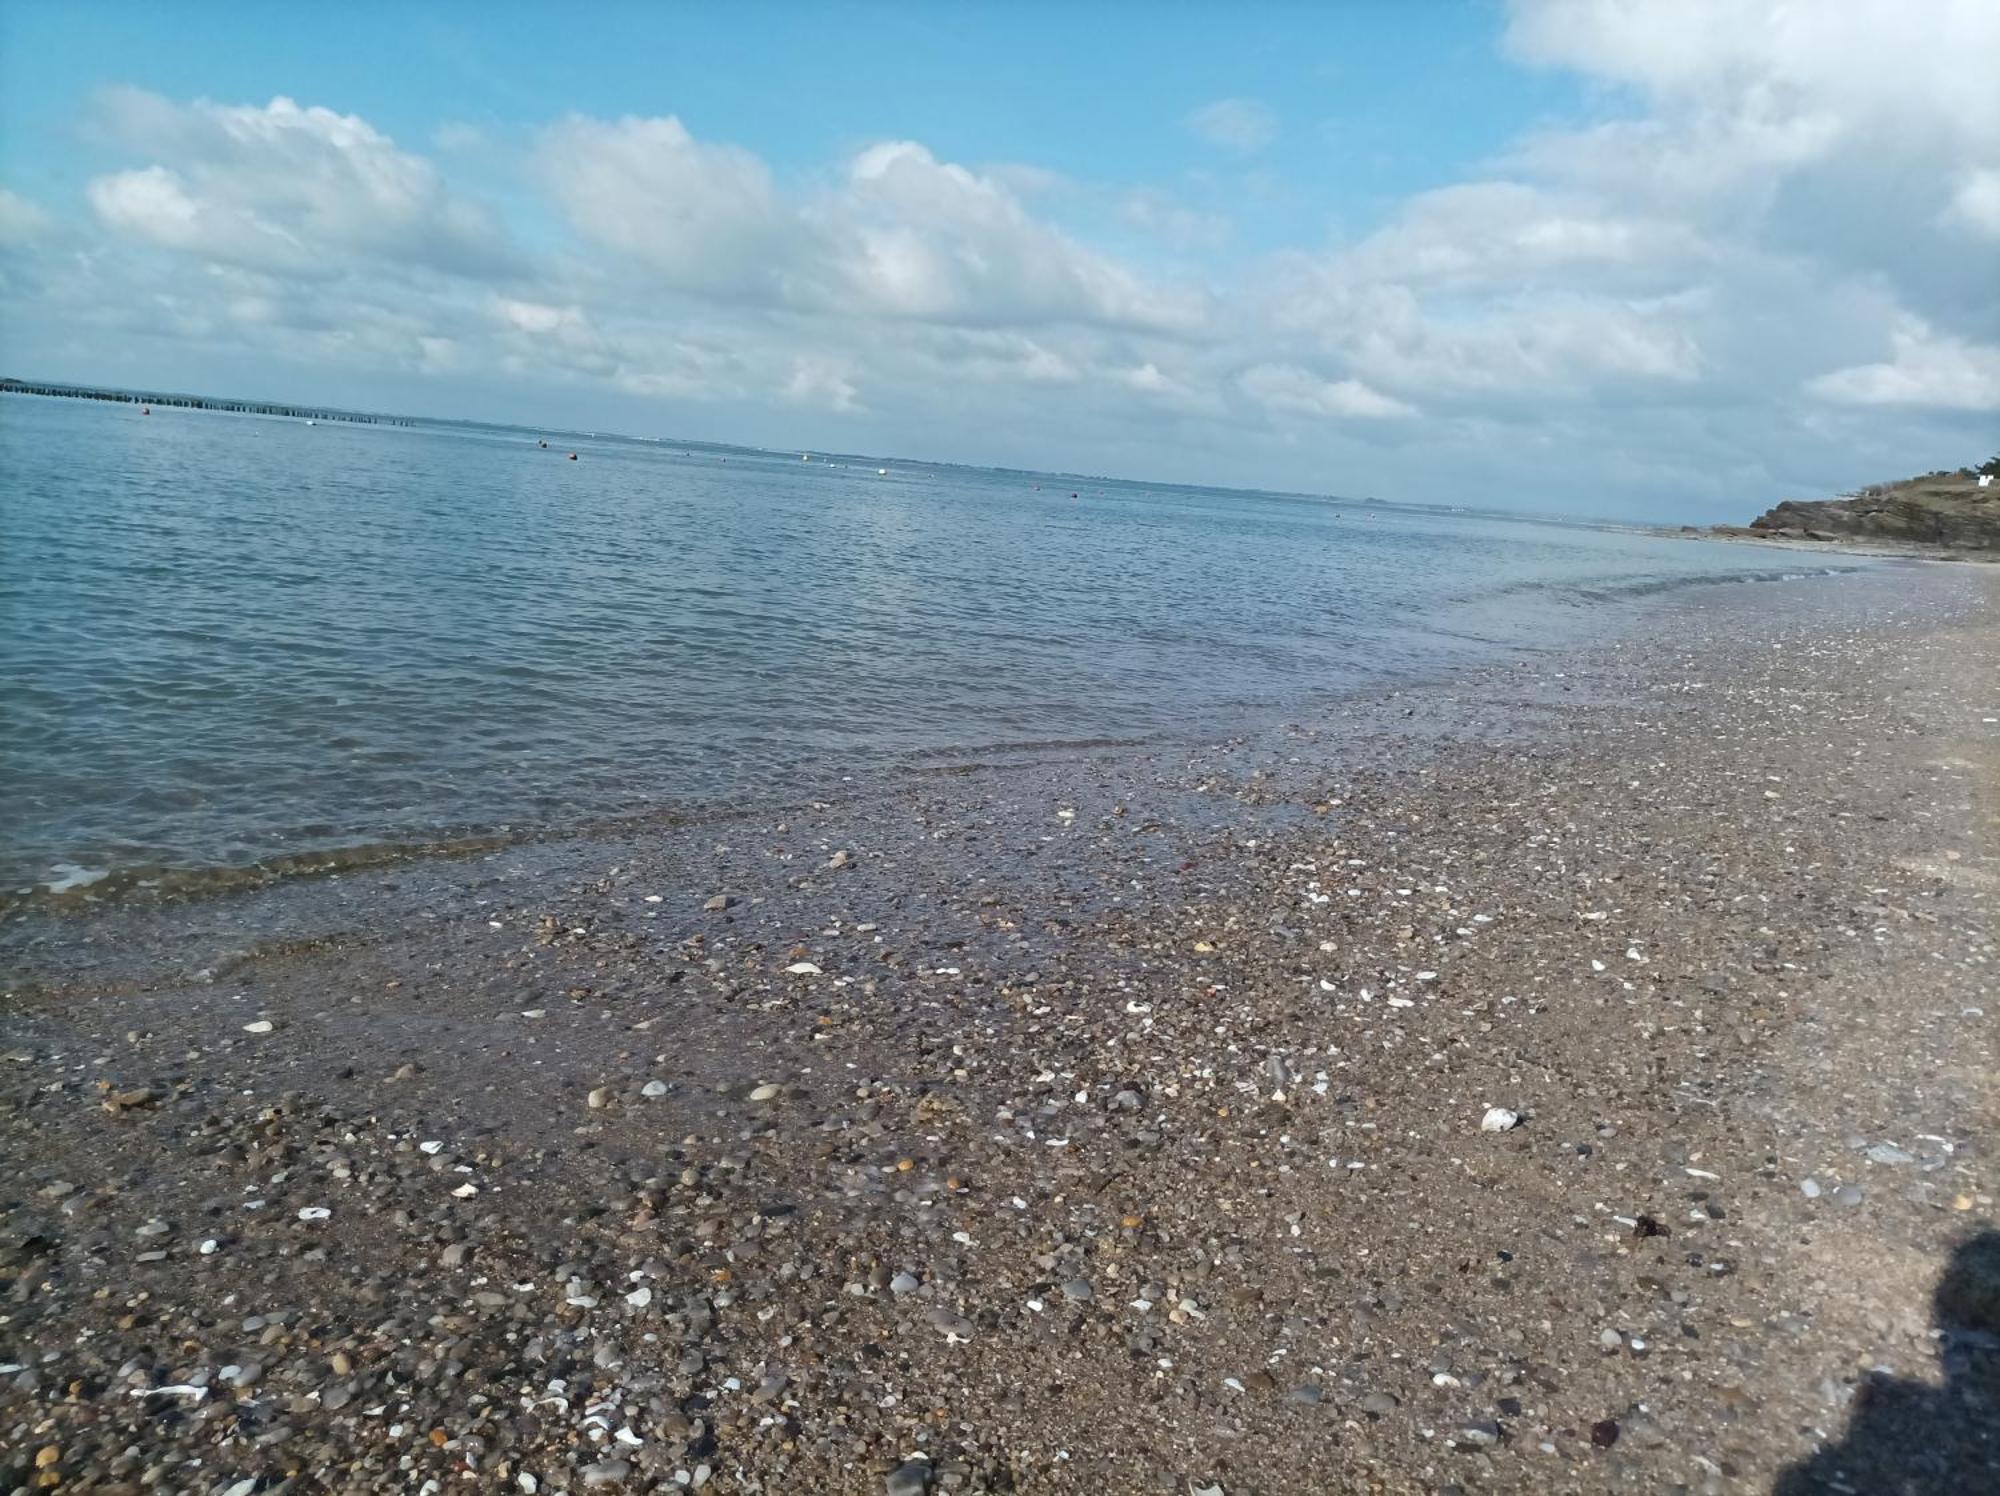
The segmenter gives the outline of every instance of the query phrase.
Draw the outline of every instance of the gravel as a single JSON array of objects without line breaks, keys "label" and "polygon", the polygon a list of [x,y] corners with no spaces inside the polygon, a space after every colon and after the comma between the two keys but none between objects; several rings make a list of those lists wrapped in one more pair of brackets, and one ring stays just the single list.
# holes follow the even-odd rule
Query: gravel
[{"label": "gravel", "polygon": [[[1993,579],[1973,568],[1911,567],[1663,599],[1593,650],[1492,661],[1429,685],[1321,703],[1290,729],[1219,743],[1048,750],[999,764],[940,764],[833,799],[179,902],[138,898],[7,917],[0,1078],[0,1486],[195,1493],[660,1490],[883,1492],[1743,1491],[1889,1488],[1887,1471],[1937,1471],[1931,1489],[2000,1489],[2000,1459],[1956,1400],[2000,1374],[1989,1328],[2000,1289],[1976,1233],[1995,1216],[1995,772]],[[1485,1137],[1471,1125],[1496,1110],[1533,1120]]]}]

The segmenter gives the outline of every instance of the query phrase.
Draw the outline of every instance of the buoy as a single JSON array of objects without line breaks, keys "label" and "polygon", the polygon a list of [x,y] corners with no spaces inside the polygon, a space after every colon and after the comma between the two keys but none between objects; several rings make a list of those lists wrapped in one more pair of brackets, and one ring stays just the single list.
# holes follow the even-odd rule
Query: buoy
[{"label": "buoy", "polygon": [[568,459],[573,461],[578,460],[577,454],[573,452],[568,455]]}]

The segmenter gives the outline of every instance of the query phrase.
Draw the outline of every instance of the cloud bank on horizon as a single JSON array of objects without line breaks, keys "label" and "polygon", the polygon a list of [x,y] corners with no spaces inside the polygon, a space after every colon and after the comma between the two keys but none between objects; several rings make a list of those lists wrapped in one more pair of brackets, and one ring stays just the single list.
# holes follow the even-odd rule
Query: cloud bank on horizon
[{"label": "cloud bank on horizon", "polygon": [[2000,58],[2000,6],[1968,0],[1789,4],[1782,0],[1514,0],[1495,39],[1492,68],[1554,71],[1583,81],[1596,105],[1493,142],[1476,169],[1394,198],[1363,231],[1259,245],[1242,228],[1263,193],[1312,197],[1320,182],[1274,178],[1264,156],[1313,125],[1234,92],[1117,128],[1173,135],[1195,156],[1202,201],[1156,182],[1083,181],[1034,163],[957,162],[917,139],[868,140],[828,149],[816,170],[785,169],[674,114],[525,118],[504,139],[449,119],[426,141],[399,140],[332,100],[211,101],[105,80],[81,125],[119,164],[87,174],[70,201],[0,182],[0,315],[16,374],[171,383],[320,399],[368,389],[377,407],[532,420],[545,408],[610,428],[1200,481],[1652,517],[1729,517],[1783,496],[1977,458],[2000,444],[2000,91],[1980,59]]}]

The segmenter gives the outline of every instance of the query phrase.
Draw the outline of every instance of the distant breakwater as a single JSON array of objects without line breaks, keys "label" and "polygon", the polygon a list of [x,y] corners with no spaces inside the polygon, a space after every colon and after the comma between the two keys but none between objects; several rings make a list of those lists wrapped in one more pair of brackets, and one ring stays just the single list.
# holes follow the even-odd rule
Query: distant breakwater
[{"label": "distant breakwater", "polygon": [[215,398],[193,395],[120,390],[28,381],[8,378],[0,379],[0,392],[63,398],[277,416],[302,419],[399,426],[414,424],[405,418],[273,402]]}]

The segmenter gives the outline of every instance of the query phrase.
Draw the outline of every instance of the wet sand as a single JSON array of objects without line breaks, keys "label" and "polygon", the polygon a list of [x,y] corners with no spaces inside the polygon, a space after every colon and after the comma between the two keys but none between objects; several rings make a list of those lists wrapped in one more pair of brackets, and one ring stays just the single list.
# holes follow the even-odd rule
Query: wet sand
[{"label": "wet sand", "polygon": [[1595,649],[1521,657],[1452,681],[1334,703],[1310,723],[1239,741],[956,763],[819,802],[181,902],[9,919],[0,1128],[7,1303],[0,1341],[0,1487],[204,1492],[530,1490],[1185,1492],[1763,1490],[1976,1490],[1999,1481],[2000,1282],[1975,1236],[1995,1218],[1998,580],[1982,569],[1916,565],[1661,600]]}]

